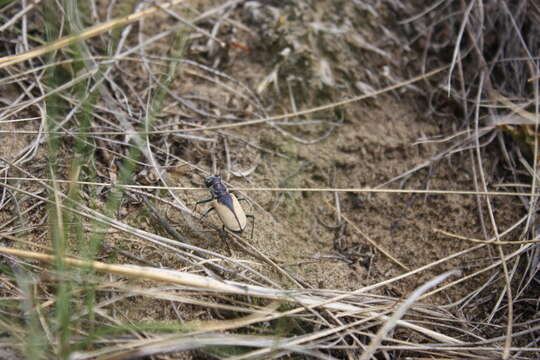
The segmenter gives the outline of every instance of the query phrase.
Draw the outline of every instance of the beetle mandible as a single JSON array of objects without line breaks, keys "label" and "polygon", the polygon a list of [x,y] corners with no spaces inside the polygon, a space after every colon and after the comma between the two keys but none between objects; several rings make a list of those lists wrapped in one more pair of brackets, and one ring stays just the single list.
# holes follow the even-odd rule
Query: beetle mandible
[{"label": "beetle mandible", "polygon": [[255,215],[246,214],[238,201],[247,200],[243,198],[237,198],[234,194],[229,192],[228,188],[221,182],[221,178],[218,174],[205,179],[205,184],[209,189],[212,196],[210,199],[197,201],[196,205],[204,203],[212,202],[212,207],[207,210],[202,216],[203,217],[207,216],[212,210],[216,210],[219,217],[223,224],[223,229],[227,228],[233,232],[238,233],[243,232],[247,225],[247,219],[248,217],[252,219],[252,226],[251,239],[253,236]]}]

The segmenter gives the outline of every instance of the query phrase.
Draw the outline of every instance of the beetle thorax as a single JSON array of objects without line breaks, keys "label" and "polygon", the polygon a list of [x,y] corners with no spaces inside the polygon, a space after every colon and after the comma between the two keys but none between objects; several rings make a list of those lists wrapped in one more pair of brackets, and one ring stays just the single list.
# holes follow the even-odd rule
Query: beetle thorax
[{"label": "beetle thorax", "polygon": [[212,185],[210,189],[211,192],[213,196],[218,198],[228,193],[229,192],[227,188],[224,184],[220,183],[215,183],[217,184]]}]

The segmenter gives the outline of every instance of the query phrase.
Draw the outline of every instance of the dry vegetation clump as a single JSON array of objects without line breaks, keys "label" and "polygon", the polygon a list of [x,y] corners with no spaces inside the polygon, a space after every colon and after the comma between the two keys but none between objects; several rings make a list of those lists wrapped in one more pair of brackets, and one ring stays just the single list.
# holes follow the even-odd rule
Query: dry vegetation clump
[{"label": "dry vegetation clump", "polygon": [[[501,290],[501,282],[487,282],[467,300],[479,304],[481,311],[475,317],[483,336],[504,340],[506,349],[510,346],[536,347],[538,342],[538,297],[540,248],[537,244],[538,207],[537,194],[539,95],[538,91],[540,39],[540,5],[534,1],[517,1],[463,2],[441,1],[426,7],[424,3],[405,9],[401,3],[391,2],[395,13],[408,12],[411,18],[401,22],[413,40],[410,45],[422,51],[422,61],[410,67],[416,71],[439,66],[448,66],[450,73],[429,79],[422,88],[428,95],[429,117],[446,118],[451,121],[441,125],[455,135],[444,140],[450,145],[444,156],[460,151],[468,152],[477,190],[481,191],[492,190],[519,193],[518,197],[522,206],[521,217],[513,226],[503,227],[491,216],[508,203],[506,199],[478,197],[478,204],[482,219],[482,231],[488,239],[502,243],[496,250],[497,257],[502,258],[515,251],[516,256],[496,268],[490,277],[504,279],[505,286]],[[511,356],[538,356],[517,351]],[[509,351],[505,350],[503,354],[509,357]]]},{"label": "dry vegetation clump", "polygon": [[[538,132],[538,64],[540,9],[533,1],[458,2],[446,0],[416,6],[396,1],[171,1],[141,2],[0,0],[0,237],[1,359],[49,359],[221,358],[236,359],[290,358],[351,359],[424,357],[431,358],[538,358],[538,250],[536,235]],[[227,185],[250,200],[244,210],[256,215],[253,239],[250,226],[242,235],[223,230],[215,214],[201,219],[209,204],[193,205],[209,196],[203,179],[219,172]]]}]

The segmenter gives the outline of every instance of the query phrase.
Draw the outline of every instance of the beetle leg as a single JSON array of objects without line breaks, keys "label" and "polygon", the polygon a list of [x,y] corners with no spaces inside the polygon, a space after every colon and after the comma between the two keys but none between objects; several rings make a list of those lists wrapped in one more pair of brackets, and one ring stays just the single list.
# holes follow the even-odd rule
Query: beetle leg
[{"label": "beetle leg", "polygon": [[255,216],[251,214],[246,214],[246,217],[248,217],[252,219],[252,224],[251,239],[253,238],[254,228],[254,226]]},{"label": "beetle leg", "polygon": [[[237,198],[235,199],[239,201],[237,202],[243,201],[247,201],[252,208],[253,208],[253,203],[251,202],[252,201],[245,198]],[[251,216],[253,216],[252,214]]]},{"label": "beetle leg", "polygon": [[207,203],[215,199],[213,198],[209,198],[211,199],[201,200],[197,201],[196,204],[196,205],[204,203]]},{"label": "beetle leg", "polygon": [[211,198],[210,199],[197,201],[195,205],[195,207],[193,211],[194,212],[195,212],[198,205],[203,203],[207,203],[215,199]]},{"label": "beetle leg", "polygon": [[[252,224],[251,239],[253,238],[254,228],[254,226],[255,216],[251,214],[246,214],[246,217],[248,217],[252,219]],[[237,197],[237,199],[239,202],[242,201],[246,201],[252,205],[250,200],[247,199],[243,197]]]},{"label": "beetle leg", "polygon": [[216,209],[213,207],[209,208],[201,217],[201,220],[204,216],[205,217],[212,211]]},{"label": "beetle leg", "polygon": [[[226,240],[229,237],[229,234],[226,229],[227,229],[225,225],[223,225],[221,231],[220,236],[221,234],[222,239]],[[229,248],[229,252],[231,252],[228,242],[226,241],[227,245]]]},{"label": "beetle leg", "polygon": [[221,240],[223,240],[225,243],[226,244],[229,255],[232,255],[233,253],[227,237],[230,235],[227,233],[225,225],[223,225],[222,228],[222,230],[220,234]]}]

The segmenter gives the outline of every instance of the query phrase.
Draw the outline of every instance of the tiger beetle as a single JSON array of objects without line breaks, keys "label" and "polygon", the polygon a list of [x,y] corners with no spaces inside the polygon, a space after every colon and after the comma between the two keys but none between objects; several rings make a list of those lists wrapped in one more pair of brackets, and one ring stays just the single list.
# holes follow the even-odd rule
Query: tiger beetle
[{"label": "tiger beetle", "polygon": [[205,179],[205,184],[209,189],[212,196],[210,199],[197,201],[194,211],[198,204],[212,202],[212,207],[207,210],[202,216],[203,217],[207,216],[212,210],[216,210],[217,213],[223,224],[223,231],[226,228],[235,233],[242,233],[247,225],[247,219],[248,217],[252,219],[252,225],[251,238],[253,238],[254,224],[255,216],[250,214],[246,214],[238,201],[247,200],[244,198],[238,198],[232,193],[230,193],[226,186],[221,182],[221,178],[218,174]]}]

